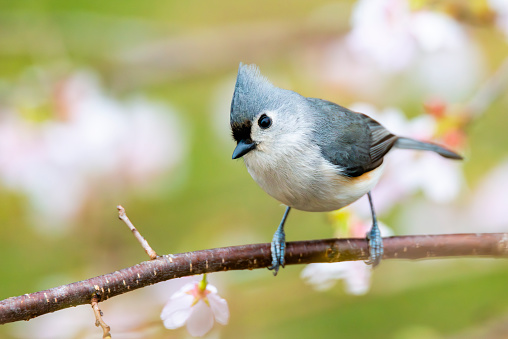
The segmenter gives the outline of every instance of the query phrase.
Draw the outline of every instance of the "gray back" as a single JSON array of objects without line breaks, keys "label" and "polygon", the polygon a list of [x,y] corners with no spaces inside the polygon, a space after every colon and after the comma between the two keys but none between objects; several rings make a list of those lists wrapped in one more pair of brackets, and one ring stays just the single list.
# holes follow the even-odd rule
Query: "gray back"
[{"label": "gray back", "polygon": [[314,139],[319,146],[323,155],[326,159],[340,168],[343,174],[353,177],[359,176],[376,168],[382,164],[383,156],[391,149],[397,138],[376,121],[364,114],[353,112],[341,106],[325,100],[313,98],[307,98],[313,110],[317,128],[315,132]]}]

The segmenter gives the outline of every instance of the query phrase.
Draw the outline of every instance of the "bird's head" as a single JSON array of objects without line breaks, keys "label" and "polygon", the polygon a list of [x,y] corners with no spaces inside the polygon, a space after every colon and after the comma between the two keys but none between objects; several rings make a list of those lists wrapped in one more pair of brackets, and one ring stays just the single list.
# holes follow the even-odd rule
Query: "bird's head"
[{"label": "bird's head", "polygon": [[273,152],[298,135],[298,128],[302,120],[300,115],[301,103],[305,98],[294,92],[276,87],[261,75],[257,66],[240,64],[231,106],[230,121],[233,137],[237,144],[232,156],[233,160],[242,157],[255,150],[263,152]]}]

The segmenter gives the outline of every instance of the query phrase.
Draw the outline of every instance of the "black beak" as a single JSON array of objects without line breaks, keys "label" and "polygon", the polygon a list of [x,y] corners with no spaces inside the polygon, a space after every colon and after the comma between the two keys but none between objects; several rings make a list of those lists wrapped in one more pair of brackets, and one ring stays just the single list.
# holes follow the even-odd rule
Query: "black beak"
[{"label": "black beak", "polygon": [[244,140],[240,140],[237,144],[232,156],[232,159],[236,159],[241,157],[243,156],[252,150],[256,148],[256,144],[255,143],[251,141],[250,143]]}]

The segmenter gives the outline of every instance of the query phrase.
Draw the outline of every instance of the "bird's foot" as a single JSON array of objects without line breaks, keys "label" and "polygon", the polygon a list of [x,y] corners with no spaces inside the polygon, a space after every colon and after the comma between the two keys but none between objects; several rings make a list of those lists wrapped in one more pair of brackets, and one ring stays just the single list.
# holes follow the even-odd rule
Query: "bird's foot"
[{"label": "bird's foot", "polygon": [[383,241],[379,229],[375,223],[371,230],[367,234],[367,238],[369,245],[369,259],[365,263],[376,267],[380,262],[384,252],[383,245]]},{"label": "bird's foot", "polygon": [[286,246],[285,239],[285,232],[279,229],[275,233],[271,243],[272,265],[267,269],[273,270],[274,277],[276,276],[280,267],[284,268],[285,262],[285,244]]}]

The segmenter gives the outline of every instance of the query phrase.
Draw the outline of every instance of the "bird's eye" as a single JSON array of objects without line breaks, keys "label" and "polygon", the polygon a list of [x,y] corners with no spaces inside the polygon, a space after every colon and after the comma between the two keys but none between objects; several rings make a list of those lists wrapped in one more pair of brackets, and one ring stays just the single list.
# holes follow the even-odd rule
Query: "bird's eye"
[{"label": "bird's eye", "polygon": [[272,121],[270,117],[269,117],[265,114],[261,115],[261,116],[258,121],[258,124],[262,129],[266,129],[270,127],[272,123]]}]

